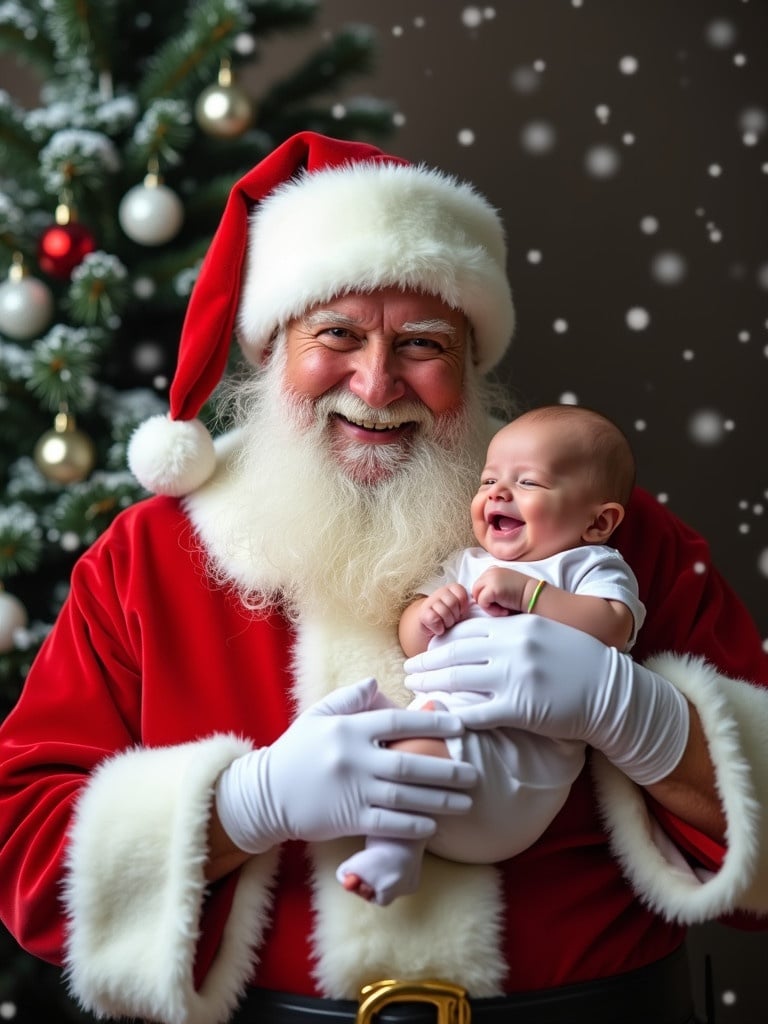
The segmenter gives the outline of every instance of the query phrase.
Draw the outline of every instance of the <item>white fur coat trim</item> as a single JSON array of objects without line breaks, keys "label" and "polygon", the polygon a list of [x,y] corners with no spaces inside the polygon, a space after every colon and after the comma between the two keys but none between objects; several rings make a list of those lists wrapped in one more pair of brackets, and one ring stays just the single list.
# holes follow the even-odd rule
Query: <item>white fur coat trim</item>
[{"label": "white fur coat trim", "polygon": [[228,1018],[250,976],[268,915],[270,887],[279,862],[277,850],[251,860],[242,874],[221,949],[199,992],[194,989],[192,971],[205,885],[204,873],[211,796],[216,777],[235,757],[250,750],[250,745],[232,736],[222,736],[173,747],[128,750],[104,762],[94,774],[78,802],[68,849],[68,874],[64,897],[68,920],[67,976],[74,996],[96,1016],[134,1016],[170,1024],[219,1024]]},{"label": "white fur coat trim", "polygon": [[633,887],[653,910],[668,919],[689,924],[714,918],[737,909],[768,914],[768,742],[768,691],[721,675],[701,658],[668,654],[651,658],[645,665],[673,683],[698,710],[716,772],[718,790],[727,818],[727,855],[718,873],[695,871],[650,816],[641,791],[605,759],[596,755],[592,766],[600,803],[610,835],[613,849]]},{"label": "white fur coat trim", "polygon": [[[501,939],[502,900],[499,874],[495,867],[454,864],[426,855],[419,892],[399,899],[386,908],[369,904],[344,890],[335,878],[336,867],[362,845],[362,838],[315,845],[311,848],[315,925],[311,939],[316,964],[315,975],[321,990],[330,998],[357,998],[362,985],[385,977],[414,978],[442,977],[461,985],[478,997],[502,994],[506,972]],[[320,620],[304,617],[294,658],[298,710],[302,710],[335,688],[374,674],[382,690],[396,703],[406,704],[412,695],[403,687],[403,657],[394,629],[357,624],[351,631],[347,612],[334,613],[328,606]]]}]

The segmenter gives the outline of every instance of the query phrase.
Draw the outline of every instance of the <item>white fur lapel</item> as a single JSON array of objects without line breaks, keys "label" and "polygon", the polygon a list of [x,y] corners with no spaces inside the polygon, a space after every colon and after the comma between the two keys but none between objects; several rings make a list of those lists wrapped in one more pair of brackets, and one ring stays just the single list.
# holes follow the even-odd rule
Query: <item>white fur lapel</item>
[{"label": "white fur lapel", "polygon": [[[336,868],[354,846],[350,842],[311,847],[315,920],[312,944],[317,960],[316,976],[321,990],[330,997],[358,997],[360,984],[394,973],[402,977],[436,974],[465,986],[477,996],[501,993],[506,969],[501,952],[500,927],[501,904],[498,871],[493,867],[452,864],[427,856],[419,892],[386,908],[369,907],[361,899],[346,892],[334,877]],[[321,616],[302,615],[294,657],[294,700],[297,713],[341,686],[375,675],[381,690],[397,703],[405,706],[411,696],[403,685],[402,656],[394,626],[380,627],[349,621],[349,613],[334,606],[331,594]],[[237,481],[226,469],[226,451],[221,449],[219,472],[206,486],[185,500],[185,506],[207,549],[217,555],[238,582],[259,585],[246,543],[231,545],[231,538],[244,528],[238,510]],[[442,898],[450,890],[451,900]]]},{"label": "white fur lapel", "polygon": [[[312,941],[318,984],[329,998],[356,998],[363,984],[386,977],[414,978],[441,977],[462,985],[478,997],[501,993],[506,970],[501,950],[502,899],[498,872],[494,867],[459,865],[426,855],[419,891],[384,908],[368,904],[345,891],[334,877],[337,865],[361,845],[362,840],[344,840],[311,847],[315,925]],[[300,710],[340,686],[374,674],[385,694],[404,705],[410,696],[403,685],[402,655],[393,629],[354,626],[328,607],[321,621],[303,621],[295,656],[296,694]]]},{"label": "white fur lapel", "polygon": [[385,908],[370,904],[343,890],[333,875],[339,863],[360,846],[352,839],[313,846],[313,879],[316,920],[312,941],[317,963],[315,974],[320,987],[330,998],[356,998],[365,983],[390,977],[402,979],[441,978],[463,986],[477,998],[502,994],[506,968],[501,951],[501,924],[503,907],[499,872],[492,866],[459,865],[426,854],[419,891],[412,896],[399,898]]}]

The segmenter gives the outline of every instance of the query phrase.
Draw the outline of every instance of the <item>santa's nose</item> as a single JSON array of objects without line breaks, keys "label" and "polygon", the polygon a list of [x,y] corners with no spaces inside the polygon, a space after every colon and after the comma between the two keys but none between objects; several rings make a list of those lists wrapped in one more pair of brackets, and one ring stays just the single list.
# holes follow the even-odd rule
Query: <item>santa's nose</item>
[{"label": "santa's nose", "polygon": [[405,395],[405,384],[398,374],[397,365],[397,356],[388,345],[368,344],[355,353],[353,368],[349,380],[349,388],[354,394],[373,408],[384,408]]}]

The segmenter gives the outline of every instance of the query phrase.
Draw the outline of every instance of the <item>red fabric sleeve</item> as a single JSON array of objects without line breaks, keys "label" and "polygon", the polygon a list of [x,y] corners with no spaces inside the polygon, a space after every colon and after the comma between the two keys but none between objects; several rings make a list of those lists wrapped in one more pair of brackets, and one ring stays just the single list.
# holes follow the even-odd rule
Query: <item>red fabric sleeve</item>
[{"label": "red fabric sleeve", "polygon": [[[712,565],[710,549],[706,541],[645,491],[637,489],[629,506],[626,517],[612,539],[638,577],[641,598],[647,607],[647,617],[633,652],[635,659],[642,662],[653,654],[665,652],[687,653],[704,657],[725,675],[768,687],[768,657],[755,624],[745,606],[722,576]],[[726,849],[647,797],[654,815],[676,844],[705,867],[715,871],[722,861]]]},{"label": "red fabric sleeve", "polygon": [[641,598],[647,606],[647,617],[633,653],[640,662],[655,653],[672,651],[703,656],[726,675],[768,686],[768,658],[756,626],[744,604],[713,565],[709,546],[704,539],[646,492],[637,488],[624,520],[612,539],[627,560],[638,578]]},{"label": "red fabric sleeve", "polygon": [[[70,596],[30,672],[17,705],[0,726],[0,878],[13,881],[0,887],[0,918],[21,945],[39,957],[61,965],[66,923],[60,898],[68,830],[74,803],[96,767],[108,757],[135,747],[173,745],[231,731],[235,723],[248,723],[255,744],[269,743],[287,727],[290,713],[285,697],[290,681],[286,652],[291,645],[287,624],[276,615],[251,622],[235,599],[215,586],[204,584],[204,559],[178,502],[168,499],[151,499],[128,508],[74,566]],[[209,912],[215,925],[205,933],[215,949],[227,910],[226,887],[218,887]],[[263,686],[221,685],[220,680],[248,680],[257,675]]]}]

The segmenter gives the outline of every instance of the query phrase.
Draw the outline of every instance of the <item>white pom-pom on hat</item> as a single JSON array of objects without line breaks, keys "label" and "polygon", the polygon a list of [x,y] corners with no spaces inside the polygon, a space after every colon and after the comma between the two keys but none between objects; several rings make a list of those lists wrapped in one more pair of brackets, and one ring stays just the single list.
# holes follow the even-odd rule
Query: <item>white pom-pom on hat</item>
[{"label": "white pom-pom on hat", "polygon": [[192,492],[208,480],[215,470],[216,456],[213,441],[205,426],[199,419],[183,420],[171,420],[168,416],[156,415],[143,422],[133,434],[130,443],[128,457],[129,466],[134,475],[145,488],[155,494],[178,497]]}]

